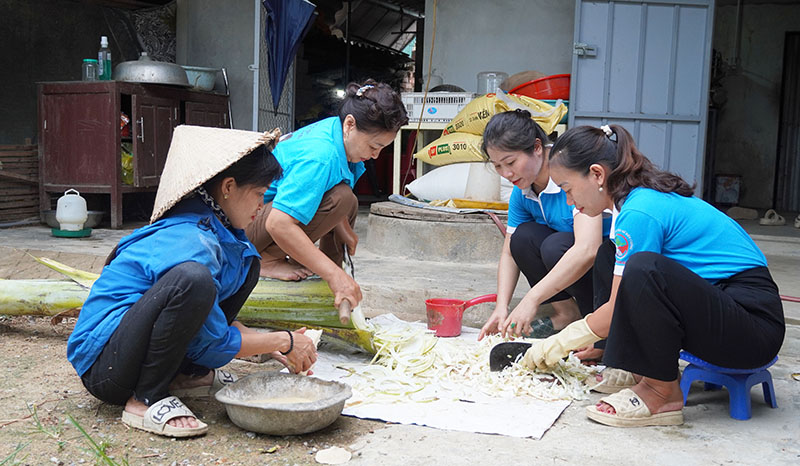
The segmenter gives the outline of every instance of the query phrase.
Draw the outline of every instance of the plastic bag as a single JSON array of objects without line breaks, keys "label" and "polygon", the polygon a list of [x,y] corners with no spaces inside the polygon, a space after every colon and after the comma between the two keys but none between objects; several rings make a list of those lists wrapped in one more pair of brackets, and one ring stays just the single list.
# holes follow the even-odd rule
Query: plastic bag
[{"label": "plastic bag", "polygon": [[431,143],[423,149],[417,152],[414,157],[426,163],[437,166],[446,165],[459,162],[485,162],[480,146],[482,138],[481,136],[467,133],[453,133],[441,137]]},{"label": "plastic bag", "polygon": [[506,111],[520,109],[529,111],[534,121],[548,134],[552,133],[558,123],[567,112],[567,108],[560,99],[554,107],[542,101],[525,96],[501,93],[491,93],[474,99],[463,108],[444,129],[443,136],[455,133],[468,133],[478,135],[482,135],[485,128],[492,116]]},{"label": "plastic bag", "polygon": [[133,160],[132,149],[131,144],[126,142],[121,144],[121,166],[122,178],[123,184],[130,185],[134,185],[133,166]]}]

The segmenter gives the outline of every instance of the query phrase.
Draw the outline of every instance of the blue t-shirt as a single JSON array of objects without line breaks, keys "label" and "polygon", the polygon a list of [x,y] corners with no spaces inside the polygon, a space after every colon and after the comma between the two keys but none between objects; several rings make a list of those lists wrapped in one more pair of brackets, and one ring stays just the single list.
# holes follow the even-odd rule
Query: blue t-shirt
[{"label": "blue t-shirt", "polygon": [[[529,188],[523,190],[514,186],[509,201],[507,228],[507,233],[513,233],[519,225],[532,221],[549,227],[554,230],[562,232],[573,232],[573,216],[577,213],[572,205],[567,204],[566,193],[550,178],[548,184],[538,196]],[[611,220],[610,216],[603,219],[603,235],[607,236],[610,230]]]},{"label": "blue t-shirt", "polygon": [[616,247],[615,275],[622,275],[627,260],[636,252],[647,251],[661,254],[676,261],[711,283],[728,278],[744,270],[767,265],[766,258],[742,227],[734,220],[699,198],[682,196],[675,193],[663,193],[652,189],[639,187],[632,190],[623,203],[614,224],[614,239]]},{"label": "blue t-shirt", "polygon": [[345,182],[352,188],[365,170],[363,162],[353,163],[347,161],[343,140],[341,120],[337,117],[330,117],[302,128],[288,135],[279,142],[273,152],[283,171],[283,176],[272,183],[264,198],[265,203],[272,201],[272,207],[286,213],[305,225],[309,223],[316,213],[324,194],[338,184]]}]

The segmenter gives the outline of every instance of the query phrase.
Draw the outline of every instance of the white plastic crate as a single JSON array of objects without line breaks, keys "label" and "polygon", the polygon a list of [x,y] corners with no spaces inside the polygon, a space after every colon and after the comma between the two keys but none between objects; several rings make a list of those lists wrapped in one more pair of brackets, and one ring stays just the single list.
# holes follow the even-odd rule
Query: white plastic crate
[{"label": "white plastic crate", "polygon": [[423,102],[424,92],[413,92],[409,93],[402,93],[401,97],[407,111],[410,124],[420,122],[420,112],[422,111],[422,121],[427,122],[448,123],[474,98],[476,94],[468,92],[428,92],[423,111]]}]

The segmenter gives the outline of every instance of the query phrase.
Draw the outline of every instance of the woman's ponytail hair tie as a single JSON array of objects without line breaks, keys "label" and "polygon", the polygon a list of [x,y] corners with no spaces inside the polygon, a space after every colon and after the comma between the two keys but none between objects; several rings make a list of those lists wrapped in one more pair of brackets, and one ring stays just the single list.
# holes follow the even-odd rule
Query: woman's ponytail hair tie
[{"label": "woman's ponytail hair tie", "polygon": [[[615,131],[608,125],[602,125],[600,128],[604,133],[608,139],[614,142],[617,142],[617,139]],[[613,140],[612,138],[613,135]]]}]

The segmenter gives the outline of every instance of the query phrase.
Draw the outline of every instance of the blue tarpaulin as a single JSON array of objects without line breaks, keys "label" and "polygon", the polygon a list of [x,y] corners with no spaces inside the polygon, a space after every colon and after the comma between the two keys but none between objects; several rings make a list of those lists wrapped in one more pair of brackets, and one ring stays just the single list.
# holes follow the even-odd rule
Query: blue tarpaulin
[{"label": "blue tarpaulin", "polygon": [[266,11],[265,39],[267,43],[269,55],[268,59],[269,79],[274,111],[277,111],[280,99],[288,71],[302,40],[309,31],[315,16],[315,5],[306,0],[262,0]]}]

